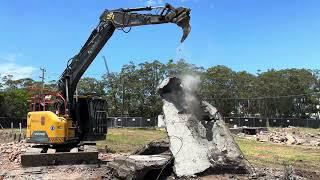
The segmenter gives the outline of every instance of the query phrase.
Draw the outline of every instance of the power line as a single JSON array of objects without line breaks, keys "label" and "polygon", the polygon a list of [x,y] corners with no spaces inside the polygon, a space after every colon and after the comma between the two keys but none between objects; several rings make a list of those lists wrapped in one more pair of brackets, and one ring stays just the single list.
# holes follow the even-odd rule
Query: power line
[{"label": "power line", "polygon": [[313,92],[311,93],[300,94],[292,95],[275,96],[270,96],[254,97],[250,97],[246,98],[242,97],[238,98],[237,97],[221,98],[204,98],[207,100],[253,100],[270,99],[277,99],[281,98],[296,97],[301,97],[311,95],[319,94],[320,92]]},{"label": "power line", "polygon": [[[15,71],[9,71],[11,72],[7,73],[0,74],[1,76],[9,74],[12,75],[24,75],[27,73],[23,72]],[[61,75],[63,73],[61,72],[62,73],[47,71],[47,70],[45,71],[47,75],[48,74],[55,76],[56,75],[57,77]],[[107,73],[85,73],[85,75],[100,76],[102,76],[106,74]],[[33,76],[37,75],[37,73],[35,72],[31,72],[26,74]]]}]

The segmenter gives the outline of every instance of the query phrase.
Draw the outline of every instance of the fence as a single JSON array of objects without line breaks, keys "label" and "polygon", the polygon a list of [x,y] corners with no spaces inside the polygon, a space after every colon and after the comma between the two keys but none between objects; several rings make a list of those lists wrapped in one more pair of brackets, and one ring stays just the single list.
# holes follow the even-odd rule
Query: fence
[{"label": "fence", "polygon": [[[286,127],[290,126],[303,127],[316,128],[320,128],[320,119],[309,119],[287,118],[268,118],[246,117],[224,117],[225,122],[232,125],[252,127]],[[157,118],[153,118],[133,117],[107,117],[107,126],[112,128],[113,127],[156,127],[158,123]],[[14,128],[19,128],[19,123],[22,123],[22,128],[26,128],[27,124],[26,118],[16,118],[0,117],[0,127],[7,128],[11,128],[11,122]]]},{"label": "fence", "polygon": [[25,118],[14,118],[4,117],[0,117],[0,128],[11,128],[11,123],[13,123],[13,128],[19,128],[19,123],[23,124],[22,125],[22,128],[26,128],[27,126],[27,119]]},{"label": "fence", "polygon": [[108,117],[108,122],[107,120],[108,126],[109,127],[146,127],[153,127],[157,126],[157,122],[158,123],[156,118],[152,118],[134,117]]},{"label": "fence", "polygon": [[[157,126],[158,120],[155,118],[132,117],[131,117],[108,117],[107,120],[107,127],[111,127],[109,128],[116,127],[153,127]],[[11,128],[11,123],[13,123],[13,127],[15,128],[19,128],[19,123],[23,124],[22,125],[22,128],[26,128],[27,126],[27,122],[26,118],[14,118],[4,117],[0,117],[0,129],[2,125],[3,128]]]},{"label": "fence", "polygon": [[301,127],[316,128],[320,128],[320,120],[318,119],[308,119],[288,118],[266,118],[246,117],[224,117],[225,122],[230,124],[232,125],[236,125],[240,127],[242,126],[253,127],[285,127],[292,126]]}]

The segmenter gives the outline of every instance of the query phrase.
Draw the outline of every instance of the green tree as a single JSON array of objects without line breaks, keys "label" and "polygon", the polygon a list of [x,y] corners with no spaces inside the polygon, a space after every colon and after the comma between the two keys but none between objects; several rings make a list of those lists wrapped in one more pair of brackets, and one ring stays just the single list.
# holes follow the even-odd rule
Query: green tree
[{"label": "green tree", "polygon": [[231,98],[236,97],[235,90],[235,77],[236,73],[229,68],[225,66],[215,66],[207,69],[203,82],[202,89],[202,96],[204,96],[211,103],[218,108],[219,111],[225,116],[229,115],[232,111],[235,111],[235,103],[229,99],[227,98]]},{"label": "green tree", "polygon": [[245,71],[239,71],[241,72],[236,72],[234,76],[233,75],[234,81],[233,79],[234,85],[234,90],[233,88],[235,98],[239,98],[234,100],[235,108],[234,115],[239,116],[254,116],[255,114],[259,114],[259,105],[260,105],[258,100],[250,99],[245,99],[247,98],[258,97],[257,86],[256,84],[257,80],[256,76]]},{"label": "green tree", "polygon": [[107,102],[108,100],[109,114],[111,116],[120,116],[121,114],[121,105],[120,107],[121,101],[121,96],[122,88],[121,90],[122,84],[120,79],[120,75],[116,73],[111,73],[103,76],[103,78],[102,83],[103,83],[106,94]]},{"label": "green tree", "polygon": [[80,94],[86,95],[89,94],[103,95],[105,94],[104,90],[104,86],[102,82],[94,78],[88,77],[83,77],[79,82],[77,86],[78,92]]},{"label": "green tree", "polygon": [[0,98],[2,103],[0,103],[1,113],[2,116],[11,117],[25,117],[27,114],[29,108],[28,107],[28,102],[29,96],[27,90],[23,89],[10,89],[3,93],[1,93]]},{"label": "green tree", "polygon": [[154,61],[150,63],[147,62],[139,64],[138,75],[139,73],[140,89],[140,96],[141,100],[139,109],[144,116],[149,118],[153,117],[157,117],[162,111],[162,102],[160,97],[158,93],[157,92],[157,87],[160,83],[165,77],[165,73],[166,68],[164,64],[163,64],[158,61]]},{"label": "green tree", "polygon": [[315,112],[315,106],[316,100],[312,92],[316,92],[317,77],[310,70],[304,69],[284,69],[278,71],[274,70],[270,70],[261,74],[258,76],[257,85],[260,96],[265,97],[276,97],[281,96],[281,98],[265,98],[263,103],[264,111],[264,115],[270,117],[304,117],[308,116],[307,113]]}]

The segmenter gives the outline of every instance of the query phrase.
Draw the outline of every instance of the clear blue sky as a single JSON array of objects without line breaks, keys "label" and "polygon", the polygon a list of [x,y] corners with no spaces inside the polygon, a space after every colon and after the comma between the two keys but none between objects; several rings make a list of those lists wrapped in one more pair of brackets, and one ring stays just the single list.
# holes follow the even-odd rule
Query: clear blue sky
[{"label": "clear blue sky", "polygon": [[[104,63],[101,56],[106,55],[111,71],[119,71],[122,65],[132,61],[136,63],[153,60],[159,60],[165,63],[169,59],[175,59],[184,58],[190,63],[205,67],[216,65],[225,65],[237,71],[244,70],[254,73],[259,69],[264,71],[271,68],[302,68],[319,69],[320,61],[320,0],[200,0],[172,0],[168,3],[178,6],[185,6],[192,9],[191,16],[192,31],[184,44],[180,45],[179,41],[182,34],[181,30],[173,24],[141,27],[133,28],[129,34],[117,31],[100,53],[85,75],[97,77],[105,73]],[[12,73],[18,77],[31,76],[37,80],[40,73],[39,67],[46,67],[48,80],[57,79],[66,66],[67,60],[75,55],[80,49],[97,23],[100,15],[104,9],[110,9],[141,6],[149,4],[160,5],[165,3],[161,0],[89,0],[85,1],[75,0],[58,0],[54,1],[34,0],[23,1],[17,0],[1,1],[0,10],[0,74]]]}]

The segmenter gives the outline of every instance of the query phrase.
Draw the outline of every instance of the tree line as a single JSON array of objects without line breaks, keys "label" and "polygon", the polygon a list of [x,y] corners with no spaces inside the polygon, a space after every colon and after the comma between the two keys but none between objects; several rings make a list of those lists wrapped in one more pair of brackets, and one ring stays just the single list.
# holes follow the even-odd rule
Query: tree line
[{"label": "tree line", "polygon": [[[162,102],[157,92],[157,86],[164,78],[172,76],[181,77],[185,75],[190,74],[200,77],[201,81],[198,92],[201,97],[217,107],[220,112],[223,116],[229,116],[246,117],[250,116],[269,117],[286,117],[309,118],[318,113],[319,109],[319,95],[320,85],[319,70],[299,69],[287,69],[277,70],[271,69],[264,72],[259,71],[255,74],[244,71],[235,71],[225,66],[220,65],[207,68],[200,67],[182,60],[175,62],[170,60],[166,63],[162,63],[156,60],[151,62],[146,62],[138,64],[131,62],[123,66],[120,72],[114,72],[104,75],[100,78],[85,77],[81,79],[78,85],[78,94],[93,94],[107,98],[109,107],[108,111],[110,116],[140,116],[148,118],[157,117],[162,111]],[[15,117],[24,117],[28,111],[29,101],[31,96],[39,92],[42,86],[42,83],[29,78],[14,80],[12,75],[2,76],[0,83],[0,116]],[[57,91],[56,81],[52,81],[45,84],[45,91]]]}]

